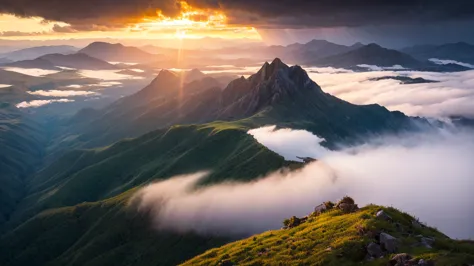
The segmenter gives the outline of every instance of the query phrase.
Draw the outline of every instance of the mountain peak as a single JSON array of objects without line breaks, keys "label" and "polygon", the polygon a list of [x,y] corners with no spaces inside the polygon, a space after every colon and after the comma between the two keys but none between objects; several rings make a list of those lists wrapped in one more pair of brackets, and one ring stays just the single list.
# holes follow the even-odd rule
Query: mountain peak
[{"label": "mountain peak", "polygon": [[364,46],[365,45],[360,42],[356,42],[358,43],[355,43],[349,47],[356,49],[360,48]]},{"label": "mountain peak", "polygon": [[163,79],[167,79],[178,78],[178,77],[175,73],[171,71],[166,69],[162,69],[159,73],[157,77],[158,78]]},{"label": "mountain peak", "polygon": [[89,44],[86,48],[99,47],[122,47],[124,46],[120,43],[116,43],[114,44],[106,42],[102,42],[98,41],[99,42],[93,42]]},{"label": "mountain peak", "polygon": [[278,58],[275,58],[272,62],[272,63],[265,62],[261,69],[257,72],[256,77],[258,77],[260,81],[264,81],[267,80],[273,76],[277,73],[282,70],[285,71],[289,69],[289,66],[282,62],[282,60]]},{"label": "mountain peak", "polygon": [[173,82],[180,79],[179,78],[178,75],[171,71],[166,69],[162,69],[156,77],[151,83],[150,85],[154,86],[158,84],[159,83],[168,83]]},{"label": "mountain peak", "polygon": [[367,44],[365,47],[368,49],[383,49],[383,47],[375,43],[369,43],[371,44]]}]

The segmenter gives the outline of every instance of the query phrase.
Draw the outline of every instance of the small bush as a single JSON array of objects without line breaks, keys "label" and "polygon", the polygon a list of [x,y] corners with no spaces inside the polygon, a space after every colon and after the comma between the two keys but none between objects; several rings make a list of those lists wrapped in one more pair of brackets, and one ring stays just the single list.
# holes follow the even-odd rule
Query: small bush
[{"label": "small bush", "polygon": [[337,207],[341,204],[345,203],[346,204],[355,204],[355,201],[353,200],[354,199],[348,196],[343,197],[337,204],[336,207]]},{"label": "small bush", "polygon": [[283,221],[283,225],[288,228],[292,228],[297,226],[301,224],[302,221],[303,220],[295,216],[292,216],[292,217]]}]

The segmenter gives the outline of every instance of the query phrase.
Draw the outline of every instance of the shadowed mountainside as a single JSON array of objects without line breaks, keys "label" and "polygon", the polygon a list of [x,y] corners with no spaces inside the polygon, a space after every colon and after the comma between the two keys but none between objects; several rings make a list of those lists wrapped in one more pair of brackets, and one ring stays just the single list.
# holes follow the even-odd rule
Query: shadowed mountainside
[{"label": "shadowed mountainside", "polygon": [[290,67],[276,58],[271,64],[267,63],[255,74],[247,78],[242,77],[231,82],[224,90],[220,90],[216,81],[211,77],[185,84],[180,77],[169,71],[163,70],[150,85],[133,95],[124,98],[103,110],[90,111],[87,116],[75,117],[74,121],[84,121],[65,128],[63,138],[74,138],[76,142],[70,144],[88,147],[92,147],[111,143],[125,137],[134,137],[152,130],[176,124],[206,123],[217,120],[230,121],[239,121],[251,128],[271,124],[306,129],[332,142],[358,138],[364,135],[388,132],[393,133],[412,129],[417,119],[410,118],[399,112],[391,112],[378,105],[354,105],[323,92],[319,86],[309,78],[306,72],[299,66]]}]

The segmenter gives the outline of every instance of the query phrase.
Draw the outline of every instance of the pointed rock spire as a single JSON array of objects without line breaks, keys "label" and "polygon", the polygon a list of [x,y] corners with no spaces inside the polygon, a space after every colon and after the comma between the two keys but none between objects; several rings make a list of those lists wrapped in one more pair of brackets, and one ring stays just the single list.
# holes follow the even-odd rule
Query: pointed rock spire
[{"label": "pointed rock spire", "polygon": [[281,70],[285,71],[289,69],[289,66],[282,62],[280,58],[275,58],[270,65],[268,62],[265,62],[261,69],[257,72],[256,77],[258,77],[260,81],[264,81],[267,80]]}]

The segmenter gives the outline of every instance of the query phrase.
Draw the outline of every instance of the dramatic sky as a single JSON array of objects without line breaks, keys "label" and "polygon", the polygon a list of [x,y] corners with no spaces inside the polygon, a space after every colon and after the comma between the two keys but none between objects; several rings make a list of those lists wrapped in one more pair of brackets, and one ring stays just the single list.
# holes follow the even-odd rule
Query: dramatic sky
[{"label": "dramatic sky", "polygon": [[263,39],[266,43],[284,43],[314,39],[327,39],[342,43],[360,41],[367,42],[374,41],[391,44],[386,46],[401,46],[414,43],[433,43],[461,41],[474,42],[474,35],[470,30],[474,24],[474,1],[468,0],[358,0],[188,0],[184,1],[170,0],[34,0],[0,0],[0,34],[3,39],[51,39],[107,37],[118,38],[191,38],[209,37]]}]

